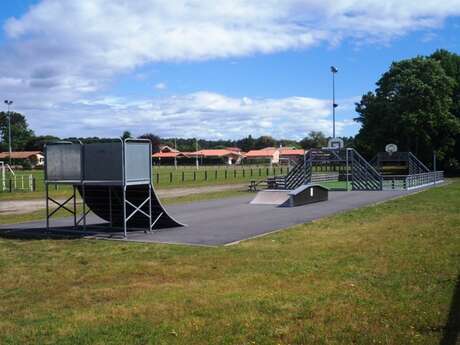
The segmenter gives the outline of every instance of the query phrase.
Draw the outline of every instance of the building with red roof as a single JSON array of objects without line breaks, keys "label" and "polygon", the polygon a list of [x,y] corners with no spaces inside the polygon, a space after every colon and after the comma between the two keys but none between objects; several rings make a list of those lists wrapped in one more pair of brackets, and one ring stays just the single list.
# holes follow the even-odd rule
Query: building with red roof
[{"label": "building with red roof", "polygon": [[250,160],[254,162],[259,161],[263,162],[267,162],[267,161],[271,164],[278,164],[284,160],[296,160],[303,157],[305,151],[303,149],[287,148],[282,147],[280,148],[268,147],[263,149],[257,150],[251,150],[245,154],[245,159]]},{"label": "building with red roof", "polygon": [[[21,161],[28,161],[33,167],[38,166],[44,166],[44,154],[40,151],[15,151],[11,153],[11,159],[14,164],[18,163],[21,164]],[[7,151],[3,152],[0,152],[0,160],[7,162],[10,158],[10,153]]]}]

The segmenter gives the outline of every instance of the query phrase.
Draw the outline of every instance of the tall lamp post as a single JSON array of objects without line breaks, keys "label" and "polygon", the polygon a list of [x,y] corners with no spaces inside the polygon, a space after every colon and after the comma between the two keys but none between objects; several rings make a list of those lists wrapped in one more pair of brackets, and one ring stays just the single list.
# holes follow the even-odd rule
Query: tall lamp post
[{"label": "tall lamp post", "polygon": [[332,79],[333,103],[333,137],[335,140],[335,110],[338,105],[335,101],[335,75],[338,71],[338,69],[336,67],[332,66],[330,67],[332,74]]},{"label": "tall lamp post", "polygon": [[8,128],[9,146],[9,163],[11,167],[12,146],[12,142],[11,125],[11,118],[10,107],[13,103],[13,101],[9,100],[5,100],[4,103],[7,104],[8,112],[7,110],[8,122]]}]

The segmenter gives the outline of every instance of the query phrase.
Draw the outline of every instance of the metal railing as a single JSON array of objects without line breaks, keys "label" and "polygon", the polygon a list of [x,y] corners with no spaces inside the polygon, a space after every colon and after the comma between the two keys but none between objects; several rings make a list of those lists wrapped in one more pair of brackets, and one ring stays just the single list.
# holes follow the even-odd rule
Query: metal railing
[{"label": "metal railing", "polygon": [[383,190],[408,190],[425,186],[434,185],[432,184],[440,183],[444,181],[444,173],[445,172],[441,171],[430,172],[408,175],[387,175],[383,176]]}]

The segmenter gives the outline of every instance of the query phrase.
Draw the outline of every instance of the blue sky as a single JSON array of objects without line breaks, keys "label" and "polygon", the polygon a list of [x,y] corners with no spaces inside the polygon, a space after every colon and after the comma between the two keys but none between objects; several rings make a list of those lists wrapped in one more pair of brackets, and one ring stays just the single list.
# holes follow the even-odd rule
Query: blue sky
[{"label": "blue sky", "polygon": [[63,0],[15,1],[0,4],[0,19],[2,26],[0,37],[0,91],[4,97],[14,100],[14,109],[27,115],[30,124],[37,134],[53,134],[59,136],[118,136],[126,129],[137,135],[150,131],[162,136],[182,136],[206,138],[239,138],[249,134],[299,139],[312,130],[331,131],[331,65],[337,65],[338,135],[354,135],[360,127],[351,120],[356,116],[353,103],[364,93],[375,88],[375,83],[393,61],[420,55],[428,55],[440,47],[460,54],[460,4],[458,0],[442,2],[388,1],[383,5],[377,1],[287,1],[282,5],[275,1],[260,2],[240,0],[222,2],[218,9],[213,1],[172,1],[138,0],[134,6],[127,2],[96,0],[67,1]]}]

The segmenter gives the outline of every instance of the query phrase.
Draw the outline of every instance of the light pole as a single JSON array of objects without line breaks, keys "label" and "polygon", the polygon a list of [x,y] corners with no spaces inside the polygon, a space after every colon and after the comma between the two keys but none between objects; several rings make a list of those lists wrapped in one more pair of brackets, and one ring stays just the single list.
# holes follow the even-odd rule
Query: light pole
[{"label": "light pole", "polygon": [[11,166],[12,145],[11,124],[11,120],[10,107],[13,103],[13,101],[9,100],[5,100],[4,103],[7,104],[8,112],[7,110],[8,122],[8,127],[9,145],[9,165]]},{"label": "light pole", "polygon": [[335,109],[338,105],[335,101],[335,75],[338,71],[338,69],[336,67],[332,66],[330,67],[332,74],[332,80],[333,86],[332,84],[333,98],[333,138],[335,138]]}]

